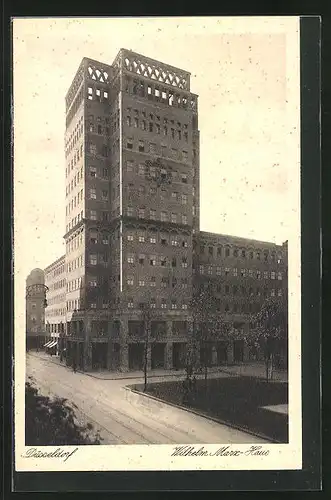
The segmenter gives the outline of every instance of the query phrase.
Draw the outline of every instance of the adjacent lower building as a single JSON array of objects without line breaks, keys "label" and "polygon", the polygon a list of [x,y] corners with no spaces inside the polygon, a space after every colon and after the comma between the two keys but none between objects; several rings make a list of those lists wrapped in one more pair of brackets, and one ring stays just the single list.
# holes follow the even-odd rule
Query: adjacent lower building
[{"label": "adjacent lower building", "polygon": [[45,320],[46,292],[44,276],[44,270],[37,268],[31,271],[26,280],[26,350],[34,349],[38,350],[44,346],[46,334],[45,327]]},{"label": "adjacent lower building", "polygon": [[[200,165],[198,115],[198,96],[190,90],[190,73],[122,48],[111,65],[84,57],[66,96],[65,170],[66,182],[65,255],[45,270],[51,304],[47,317],[50,325],[57,325],[53,334],[59,334],[60,351],[65,350],[66,362],[84,369],[136,370],[142,368],[146,359],[149,368],[182,368],[192,347],[194,315],[191,306],[194,289],[207,279],[213,281],[220,304],[220,311],[235,325],[247,324],[248,314],[233,287],[253,289],[256,294],[252,308],[260,304],[266,288],[276,295],[285,284],[285,246],[201,232],[199,206]],[[64,271],[59,278],[61,289],[53,289],[52,269],[59,267]],[[212,357],[216,364],[225,357],[214,353]]]},{"label": "adjacent lower building", "polygon": [[47,337],[46,345],[48,349],[52,349],[52,352],[59,352],[59,337],[65,335],[66,315],[66,282],[65,259],[65,255],[63,255],[44,270],[45,280],[45,284],[48,288],[47,297],[47,307],[45,310],[45,317]]}]

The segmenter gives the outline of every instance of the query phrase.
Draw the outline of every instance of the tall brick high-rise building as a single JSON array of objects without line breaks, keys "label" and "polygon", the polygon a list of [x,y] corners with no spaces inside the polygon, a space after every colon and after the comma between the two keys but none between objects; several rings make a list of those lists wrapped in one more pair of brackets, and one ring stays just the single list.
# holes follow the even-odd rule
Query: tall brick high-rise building
[{"label": "tall brick high-rise building", "polygon": [[[147,351],[148,364],[151,368],[184,366],[192,332],[192,312],[190,308],[193,286],[197,281],[199,253],[196,242],[200,239],[198,96],[190,90],[190,73],[122,48],[111,66],[84,57],[66,96],[65,172],[66,178],[66,230],[65,234],[66,314],[66,333],[60,340],[60,350],[66,348],[66,358],[69,365],[75,358],[78,365],[85,369],[96,367],[127,370],[141,368],[144,361],[144,343],[146,319],[150,325],[150,340]],[[275,247],[275,251],[281,252],[282,247]],[[228,241],[229,249],[234,244]]]},{"label": "tall brick high-rise building", "polygon": [[[188,309],[192,287],[192,233],[199,231],[199,142],[197,96],[190,91],[190,73],[126,50],[121,49],[112,66],[84,58],[66,97],[66,235],[67,299],[68,351],[77,350],[78,359],[88,365],[95,361],[106,366],[137,367],[142,363],[142,310],[147,304],[153,317],[152,330],[157,330],[157,340],[151,348],[150,358],[153,365],[172,365],[174,356],[178,360],[184,356],[184,344],[190,319]],[[167,341],[173,329],[179,333],[171,343]],[[108,344],[108,335],[113,341]]]}]

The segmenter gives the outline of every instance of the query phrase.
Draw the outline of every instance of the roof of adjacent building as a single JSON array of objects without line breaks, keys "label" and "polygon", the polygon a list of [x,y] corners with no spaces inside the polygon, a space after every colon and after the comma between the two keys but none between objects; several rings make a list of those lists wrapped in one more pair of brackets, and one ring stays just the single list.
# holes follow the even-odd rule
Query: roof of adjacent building
[{"label": "roof of adjacent building", "polygon": [[57,259],[49,265],[46,267],[44,271],[45,273],[49,271],[54,267],[58,265],[62,262],[65,263],[65,255],[63,255]]},{"label": "roof of adjacent building", "polygon": [[234,244],[240,246],[251,247],[256,248],[265,247],[269,248],[282,247],[282,244],[279,244],[271,242],[258,240],[230,235],[201,231],[197,237],[201,239],[209,240],[213,240],[221,244],[227,244],[231,245]]}]

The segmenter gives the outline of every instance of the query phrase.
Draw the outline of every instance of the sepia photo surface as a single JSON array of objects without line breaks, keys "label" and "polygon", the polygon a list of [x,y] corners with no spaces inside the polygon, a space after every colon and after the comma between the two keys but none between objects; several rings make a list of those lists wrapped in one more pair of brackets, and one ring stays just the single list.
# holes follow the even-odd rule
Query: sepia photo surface
[{"label": "sepia photo surface", "polygon": [[13,24],[14,252],[14,355],[15,471],[48,471],[302,469],[301,422],[300,223],[300,125],[299,18],[293,17],[157,18],[14,18]]}]

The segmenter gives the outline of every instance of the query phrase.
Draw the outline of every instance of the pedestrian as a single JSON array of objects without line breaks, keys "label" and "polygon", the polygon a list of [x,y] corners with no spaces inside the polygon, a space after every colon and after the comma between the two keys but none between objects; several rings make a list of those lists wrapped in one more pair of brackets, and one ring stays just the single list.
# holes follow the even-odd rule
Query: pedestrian
[{"label": "pedestrian", "polygon": [[76,361],[74,358],[73,363],[73,371],[75,374],[76,370]]}]

